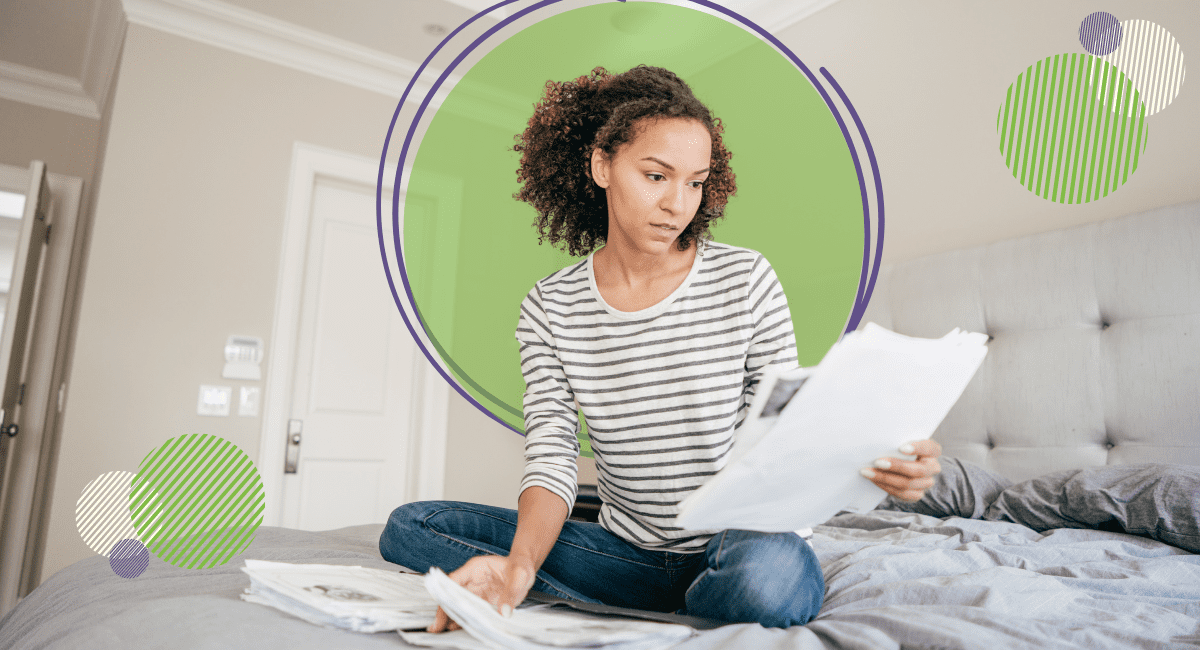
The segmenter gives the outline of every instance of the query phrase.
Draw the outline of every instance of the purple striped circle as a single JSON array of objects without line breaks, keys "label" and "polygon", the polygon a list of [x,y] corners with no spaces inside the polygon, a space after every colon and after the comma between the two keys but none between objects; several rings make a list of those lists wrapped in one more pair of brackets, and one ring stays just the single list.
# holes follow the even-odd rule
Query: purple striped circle
[{"label": "purple striped circle", "polygon": [[1104,56],[1114,51],[1120,44],[1122,37],[1122,27],[1116,16],[1099,10],[1085,17],[1080,26],[1079,33],[1080,42],[1086,51],[1096,56]]},{"label": "purple striped circle", "polygon": [[121,540],[115,544],[109,556],[110,567],[118,576],[129,579],[135,578],[142,574],[148,566],[150,552],[139,540],[126,538]]}]

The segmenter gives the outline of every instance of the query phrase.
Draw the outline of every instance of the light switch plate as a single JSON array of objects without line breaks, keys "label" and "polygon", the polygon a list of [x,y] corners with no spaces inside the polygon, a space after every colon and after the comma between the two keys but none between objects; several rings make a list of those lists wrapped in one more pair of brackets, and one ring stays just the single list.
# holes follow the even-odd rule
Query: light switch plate
[{"label": "light switch plate", "polygon": [[255,386],[242,386],[240,389],[240,396],[238,412],[238,416],[258,416],[259,412],[261,391],[259,387]]},{"label": "light switch plate", "polygon": [[204,416],[228,416],[230,412],[230,407],[232,400],[232,387],[228,386],[201,385],[198,398],[197,414]]}]

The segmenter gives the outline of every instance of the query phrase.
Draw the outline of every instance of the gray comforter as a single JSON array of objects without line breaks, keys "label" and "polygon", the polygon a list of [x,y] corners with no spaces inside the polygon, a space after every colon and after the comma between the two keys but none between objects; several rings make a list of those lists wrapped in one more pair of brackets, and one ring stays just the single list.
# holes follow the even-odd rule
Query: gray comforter
[{"label": "gray comforter", "polygon": [[[876,510],[862,515],[843,514],[816,528],[813,541],[826,575],[827,593],[821,616],[806,626],[782,630],[741,623],[703,632],[677,646],[681,650],[728,648],[1061,648],[1200,647],[1200,556],[1144,537],[1124,533],[1062,528],[1039,533],[1020,524]],[[0,622],[0,648],[110,649],[151,648],[274,649],[407,647],[395,633],[359,634],[323,629],[237,597],[250,581],[238,568],[244,558],[396,568],[380,558],[376,544],[383,525],[367,525],[313,533],[263,526],[248,549],[225,565],[205,570],[181,570],[152,557],[150,567],[139,578],[127,580],[114,575],[103,556],[85,559],[51,577]]]}]

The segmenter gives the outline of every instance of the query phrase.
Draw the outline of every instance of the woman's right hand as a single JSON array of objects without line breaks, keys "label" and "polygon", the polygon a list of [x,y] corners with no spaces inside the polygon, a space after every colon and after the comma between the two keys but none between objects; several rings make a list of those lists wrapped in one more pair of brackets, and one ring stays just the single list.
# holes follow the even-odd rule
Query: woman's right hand
[{"label": "woman's right hand", "polygon": [[[452,580],[488,602],[506,617],[512,609],[522,602],[534,583],[536,576],[536,570],[531,562],[520,560],[511,556],[484,555],[473,557],[449,575]],[[426,631],[433,633],[460,629],[459,625],[448,617],[439,605],[434,622]]]},{"label": "woman's right hand", "polygon": [[[473,557],[448,576],[457,583],[488,602],[505,616],[511,614],[511,610],[522,602],[534,583],[537,573],[556,541],[569,512],[566,501],[545,487],[534,485],[524,489],[518,498],[518,524],[508,556],[486,555]],[[458,624],[450,620],[443,609],[438,607],[434,623],[427,630],[434,633],[461,628]]]}]

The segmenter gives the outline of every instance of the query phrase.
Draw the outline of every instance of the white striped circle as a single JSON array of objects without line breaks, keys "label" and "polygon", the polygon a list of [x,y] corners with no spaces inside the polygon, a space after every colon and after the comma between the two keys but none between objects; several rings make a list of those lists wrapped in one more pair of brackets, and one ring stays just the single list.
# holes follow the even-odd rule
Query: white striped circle
[{"label": "white striped circle", "polygon": [[130,507],[131,486],[134,473],[126,471],[113,471],[101,475],[88,484],[77,501],[76,512],[77,529],[86,545],[98,554],[108,557],[117,543],[123,539],[139,539],[131,518]]},{"label": "white striped circle", "polygon": [[1121,22],[1122,33],[1121,42],[1115,50],[1100,58],[1110,63],[1131,80],[1146,107],[1146,115],[1152,115],[1166,108],[1178,94],[1184,81],[1186,70],[1182,49],[1174,37],[1164,27],[1146,20],[1132,19]]}]

